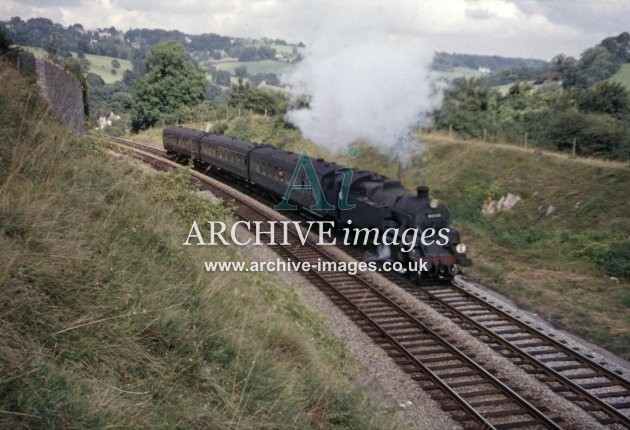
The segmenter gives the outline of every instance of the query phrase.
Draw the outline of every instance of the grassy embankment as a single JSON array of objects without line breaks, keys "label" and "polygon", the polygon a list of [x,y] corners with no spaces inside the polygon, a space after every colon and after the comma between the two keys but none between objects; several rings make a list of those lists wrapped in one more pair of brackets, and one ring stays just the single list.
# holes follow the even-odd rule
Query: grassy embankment
[{"label": "grassy embankment", "polygon": [[[630,169],[627,164],[587,159],[577,159],[504,145],[493,145],[480,142],[460,141],[437,135],[426,137],[431,147],[424,160],[415,169],[439,197],[446,201],[470,246],[470,254],[476,264],[468,273],[499,291],[581,335],[626,357],[630,356],[630,197]],[[523,198],[511,211],[490,216],[482,215],[480,208],[489,200],[496,200],[510,192]],[[412,183],[413,173],[408,171],[407,184]]]},{"label": "grassy embankment", "polygon": [[[630,169],[627,164],[593,159],[572,158],[563,154],[524,149],[516,146],[450,139],[442,134],[422,136],[430,148],[423,158],[414,158],[403,176],[404,184],[411,190],[423,182],[431,187],[433,195],[445,203],[454,215],[457,227],[461,230],[474,265],[467,273],[529,308],[592,341],[630,358],[630,232]],[[226,134],[269,143],[295,152],[307,147],[313,155],[334,158],[301,138],[298,130],[284,129],[273,118],[245,115],[239,118],[232,112]],[[343,156],[335,157],[338,162],[381,172],[391,177],[397,177],[397,167],[373,150],[364,148],[356,161]],[[491,216],[482,215],[484,202],[497,199],[509,192],[523,199],[512,211]],[[161,146],[161,129],[153,129],[133,138]],[[226,122],[224,109],[212,123]],[[206,123],[190,125],[204,129]],[[554,209],[546,215],[551,205]]]},{"label": "grassy embankment", "polygon": [[5,428],[252,428],[399,428],[396,415],[374,406],[345,376],[349,359],[341,346],[323,328],[322,321],[300,302],[294,290],[267,274],[204,273],[202,261],[244,259],[233,247],[195,249],[181,246],[192,221],[226,218],[225,209],[189,192],[185,170],[176,174],[157,173],[109,155],[97,139],[71,136],[51,116],[34,85],[2,65],[0,69],[0,111],[4,112],[0,130],[0,427]]}]

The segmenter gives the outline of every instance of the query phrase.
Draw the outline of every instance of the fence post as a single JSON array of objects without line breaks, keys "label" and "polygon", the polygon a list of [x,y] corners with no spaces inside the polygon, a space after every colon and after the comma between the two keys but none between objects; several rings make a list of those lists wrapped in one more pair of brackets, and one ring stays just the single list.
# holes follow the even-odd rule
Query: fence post
[{"label": "fence post", "polygon": [[525,132],[524,141],[524,147],[527,148],[528,148],[528,132]]},{"label": "fence post", "polygon": [[449,124],[449,130],[448,134],[449,138],[452,137],[452,124]]},{"label": "fence post", "polygon": [[485,144],[486,141],[487,133],[487,129],[485,128],[484,127],[483,134],[483,140]]},{"label": "fence post", "polygon": [[572,144],[572,153],[574,157],[576,154],[576,139],[574,136]]}]

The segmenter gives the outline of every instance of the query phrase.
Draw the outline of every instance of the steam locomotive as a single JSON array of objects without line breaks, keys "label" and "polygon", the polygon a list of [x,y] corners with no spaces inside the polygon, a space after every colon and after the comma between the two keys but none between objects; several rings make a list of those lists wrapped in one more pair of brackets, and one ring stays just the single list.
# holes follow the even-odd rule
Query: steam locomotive
[{"label": "steam locomotive", "polygon": [[[373,172],[353,169],[349,189],[344,183],[343,166],[320,159],[310,161],[321,187],[308,188],[309,180],[305,169],[295,173],[300,155],[270,146],[182,127],[170,126],[163,130],[163,145],[168,154],[174,157],[190,159],[207,168],[217,169],[223,174],[278,198],[285,196],[290,180],[299,185],[290,194],[290,203],[315,218],[335,221],[335,225],[350,227],[355,231],[366,233],[374,229],[386,234],[401,233],[410,228],[423,232],[427,231],[440,232],[445,240],[418,240],[405,250],[384,240],[388,245],[378,245],[374,252],[378,259],[401,262],[401,272],[412,266],[410,262],[422,261],[426,270],[412,273],[415,278],[434,280],[439,279],[448,280],[461,271],[461,267],[469,265],[470,261],[466,256],[466,246],[461,242],[459,232],[451,227],[451,217],[447,209],[435,199],[430,198],[428,187],[418,187],[414,195],[405,190],[399,181],[393,180]],[[342,208],[336,202],[332,209],[317,209],[316,203],[324,200],[328,202],[344,201],[352,209]]]}]

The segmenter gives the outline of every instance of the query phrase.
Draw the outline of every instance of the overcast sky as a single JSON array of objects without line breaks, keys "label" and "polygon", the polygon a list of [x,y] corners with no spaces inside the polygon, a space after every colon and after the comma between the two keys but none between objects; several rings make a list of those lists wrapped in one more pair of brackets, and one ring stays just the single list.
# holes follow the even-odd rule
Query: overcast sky
[{"label": "overcast sky", "polygon": [[291,42],[312,42],[331,26],[351,26],[359,32],[368,32],[371,25],[383,28],[394,38],[402,38],[417,42],[439,51],[539,58],[548,60],[559,53],[577,56],[585,49],[598,43],[601,39],[630,30],[630,0],[525,0],[521,1],[489,0],[200,0],[2,0],[0,19],[5,20],[17,15],[24,19],[43,16],[65,25],[80,23],[89,29],[114,26],[120,29],[141,28],[175,29],[194,34],[209,32],[232,36],[281,38]]}]

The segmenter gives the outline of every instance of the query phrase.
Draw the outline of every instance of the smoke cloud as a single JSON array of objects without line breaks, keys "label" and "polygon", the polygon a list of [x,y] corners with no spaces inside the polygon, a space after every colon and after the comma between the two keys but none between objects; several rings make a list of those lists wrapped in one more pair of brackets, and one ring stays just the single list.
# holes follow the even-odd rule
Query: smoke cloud
[{"label": "smoke cloud", "polygon": [[409,42],[400,37],[394,37],[382,26],[362,17],[357,25],[348,25],[347,19],[342,22],[330,22],[322,27],[321,35],[307,47],[304,58],[290,74],[283,76],[283,80],[291,86],[294,95],[309,95],[309,108],[292,110],[287,113],[287,119],[300,128],[304,136],[317,144],[337,153],[345,151],[349,145],[358,140],[366,141],[369,145],[377,147],[381,153],[392,156],[404,163],[408,161],[411,153],[423,150],[423,146],[411,134],[417,127],[428,123],[428,114],[441,104],[441,92],[431,69],[434,51],[418,42]]}]

